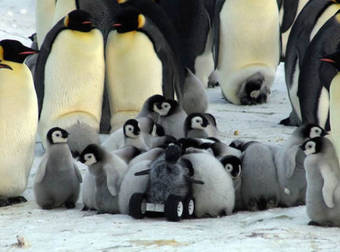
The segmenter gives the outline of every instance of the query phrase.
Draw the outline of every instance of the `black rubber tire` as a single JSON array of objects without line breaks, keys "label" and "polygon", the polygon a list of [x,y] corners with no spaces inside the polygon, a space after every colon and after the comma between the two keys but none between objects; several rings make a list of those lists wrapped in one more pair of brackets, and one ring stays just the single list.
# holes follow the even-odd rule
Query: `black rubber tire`
[{"label": "black rubber tire", "polygon": [[194,215],[195,211],[195,200],[191,197],[189,197],[185,199],[184,203],[184,207],[183,218],[193,218],[195,214]]},{"label": "black rubber tire", "polygon": [[182,198],[178,196],[174,195],[170,195],[166,201],[165,204],[165,216],[168,221],[177,221],[181,220],[182,217],[184,212],[184,206]]},{"label": "black rubber tire", "polygon": [[145,207],[147,206],[142,204],[146,204],[146,201],[145,194],[140,193],[136,193],[132,195],[129,201],[129,215],[134,218],[136,219],[140,219],[144,218],[146,211]]}]

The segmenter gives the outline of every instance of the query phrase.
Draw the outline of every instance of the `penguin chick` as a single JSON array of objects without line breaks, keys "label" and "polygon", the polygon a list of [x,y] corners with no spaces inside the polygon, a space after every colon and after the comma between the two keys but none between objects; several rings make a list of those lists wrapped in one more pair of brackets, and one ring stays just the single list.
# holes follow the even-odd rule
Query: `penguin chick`
[{"label": "penguin chick", "polygon": [[50,209],[58,207],[64,204],[66,208],[74,208],[79,195],[80,187],[80,183],[83,181],[81,175],[77,167],[72,158],[70,150],[67,144],[68,132],[60,128],[56,127],[49,130],[47,134],[47,143],[48,141],[47,151],[39,166],[35,179],[34,190],[36,201],[39,206],[44,209]]},{"label": "penguin chick", "polygon": [[130,120],[126,121],[123,127],[124,138],[124,142],[125,146],[133,146],[137,148],[141,151],[146,151],[150,148],[146,145],[144,138],[143,133],[140,128],[139,122],[135,119],[128,119]]},{"label": "penguin chick", "polygon": [[119,149],[112,152],[111,153],[118,156],[120,158],[125,162],[128,164],[129,162],[141,153],[136,147],[132,146],[126,146],[124,147]]},{"label": "penguin chick", "polygon": [[158,113],[154,111],[154,107],[158,105],[156,104],[160,104],[166,100],[166,99],[164,96],[157,94],[148,98],[144,103],[140,112],[136,117],[137,118],[143,117],[147,117],[151,118],[154,122],[157,122],[159,115]]},{"label": "penguin chick", "polygon": [[119,213],[118,200],[118,194],[120,189],[120,185],[123,178],[126,172],[128,167],[126,163],[116,155],[113,155],[106,151],[98,145],[91,144],[85,148],[80,157],[80,162],[81,162],[88,166],[90,173],[95,176],[95,198],[96,208],[98,211],[98,213]]},{"label": "penguin chick", "polygon": [[277,207],[280,201],[280,191],[274,157],[279,148],[272,145],[254,142],[249,144],[243,153],[242,158],[242,179],[241,192],[243,204],[246,210],[254,211]]},{"label": "penguin chick", "polygon": [[182,105],[184,110],[187,114],[196,113],[203,113],[207,111],[208,107],[208,97],[203,84],[200,79],[197,78],[196,75],[191,72],[189,68],[186,68],[186,77],[184,82],[183,93],[183,103]]},{"label": "penguin chick", "polygon": [[222,165],[216,158],[209,154],[203,153],[195,153],[191,154],[182,155],[182,159],[189,160],[193,168],[195,179],[202,181],[204,181],[204,185],[199,185],[193,184],[193,194],[195,201],[195,215],[198,217],[202,217],[206,216],[215,217],[222,215],[229,215],[233,212],[235,201],[235,194],[232,179],[229,173],[225,171],[224,167]]},{"label": "penguin chick", "polygon": [[307,213],[311,221],[308,225],[329,226],[340,226],[340,171],[338,158],[334,147],[331,141],[323,137],[317,137],[306,141],[302,146],[302,150],[305,152],[306,156],[304,163],[306,174],[307,183],[306,202]]},{"label": "penguin chick", "polygon": [[185,137],[194,138],[199,138],[216,137],[217,131],[216,125],[216,121],[213,115],[205,113],[193,113],[189,115],[188,115],[186,119],[185,118],[184,127]]},{"label": "penguin chick", "polygon": [[277,153],[275,156],[275,160],[277,171],[279,181],[281,189],[280,206],[290,207],[300,205],[305,203],[306,183],[306,177],[304,167],[304,163],[305,155],[301,149],[300,150],[300,145],[306,140],[314,137],[323,136],[327,133],[319,126],[314,124],[308,124],[302,126],[298,128],[293,132],[291,136],[284,145]]},{"label": "penguin chick", "polygon": [[229,172],[232,178],[235,191],[235,204],[234,211],[238,211],[243,209],[241,193],[241,186],[242,180],[241,182],[242,167],[240,158],[237,157],[232,155],[228,155],[223,157],[220,161],[224,167],[227,172]]},{"label": "penguin chick", "polygon": [[184,111],[181,106],[177,101],[168,99],[160,104],[154,106],[154,111],[158,113],[160,116],[157,123],[161,125],[164,129],[166,134],[174,137],[178,139],[184,137],[184,122],[187,115]]},{"label": "penguin chick", "polygon": [[[108,151],[113,151],[121,148],[124,147],[125,142],[124,141],[125,137],[123,127],[118,129],[117,129],[113,132],[110,135],[102,144],[103,147]],[[141,130],[144,134],[143,133],[143,138],[145,138],[146,133],[151,131],[154,124],[154,123],[151,118],[147,117],[140,117],[135,119],[139,122],[139,126]]]},{"label": "penguin chick", "polygon": [[225,156],[229,155],[233,155],[239,157],[241,156],[241,152],[239,149],[229,146],[226,144],[220,141],[216,141],[218,142],[210,143],[205,143],[201,145],[201,148],[208,149],[208,150],[210,149],[215,157],[220,160],[222,158]]},{"label": "penguin chick", "polygon": [[83,122],[77,121],[78,122],[72,125],[72,126],[67,128],[66,130],[70,135],[68,139],[68,144],[71,151],[73,157],[75,158],[79,157],[80,153],[90,144],[99,144],[100,142],[99,135],[96,129]]}]

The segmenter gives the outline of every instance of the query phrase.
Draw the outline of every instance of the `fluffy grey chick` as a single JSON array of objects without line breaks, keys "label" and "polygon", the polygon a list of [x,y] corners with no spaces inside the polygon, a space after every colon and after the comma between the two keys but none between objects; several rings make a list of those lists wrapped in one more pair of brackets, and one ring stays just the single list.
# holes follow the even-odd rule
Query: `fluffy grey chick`
[{"label": "fluffy grey chick", "polygon": [[242,164],[240,158],[232,155],[228,155],[223,157],[220,161],[224,167],[226,171],[230,174],[232,178],[235,191],[235,204],[234,211],[238,211],[244,209],[242,202],[241,191],[241,185],[242,181],[241,177],[242,173]]},{"label": "fluffy grey chick", "polygon": [[329,226],[340,226],[340,170],[338,158],[334,147],[331,141],[323,137],[317,137],[306,141],[303,145],[302,148],[307,156],[304,163],[306,174],[307,182],[306,203],[307,213],[311,221],[308,225]]},{"label": "fluffy grey chick", "polygon": [[127,146],[133,146],[140,150],[141,152],[149,150],[149,146],[145,143],[145,139],[144,134],[141,130],[139,122],[135,119],[128,119],[130,120],[126,121],[123,127],[124,139],[124,145]]},{"label": "fluffy grey chick", "polygon": [[185,137],[194,138],[201,138],[216,137],[217,133],[217,126],[215,117],[213,115],[206,113],[193,113],[189,115],[188,115],[184,123],[184,127]]},{"label": "fluffy grey chick", "polygon": [[189,70],[191,69],[186,68],[186,77],[184,82],[183,91],[183,101],[182,105],[184,110],[187,114],[196,113],[203,113],[207,111],[208,107],[208,97],[205,89],[203,83]]},{"label": "fluffy grey chick", "polygon": [[300,127],[295,130],[287,141],[281,149],[280,149],[275,156],[275,162],[276,164],[278,177],[281,189],[280,205],[286,207],[290,207],[305,204],[306,185],[306,178],[304,166],[305,153],[301,150],[300,145],[306,140],[314,137],[323,136],[327,133],[319,126],[314,124],[308,124]]},{"label": "fluffy grey chick", "polygon": [[119,213],[118,198],[120,187],[121,182],[127,170],[128,166],[124,161],[117,156],[113,155],[106,151],[98,145],[88,145],[85,149],[80,156],[80,162],[81,162],[88,166],[89,170],[95,177],[95,198],[96,208],[98,211],[98,213]]},{"label": "fluffy grey chick", "polygon": [[234,188],[231,176],[228,172],[226,172],[220,161],[210,154],[204,153],[194,153],[183,155],[183,158],[189,160],[193,168],[195,180],[196,179],[204,182],[204,185],[193,184],[193,194],[195,201],[195,215],[198,217],[215,217],[223,215],[229,215],[233,212],[235,201],[235,195]]},{"label": "fluffy grey chick", "polygon": [[181,106],[177,101],[173,100],[167,100],[157,105],[154,109],[160,116],[157,123],[158,123],[164,128],[166,136],[167,135],[169,135],[174,137],[177,139],[184,137],[184,122],[187,116],[187,115],[184,111]]},{"label": "fluffy grey chick", "polygon": [[254,211],[277,207],[280,201],[280,188],[274,159],[276,152],[280,149],[276,146],[254,142],[250,143],[242,154],[242,179],[241,194],[244,207],[248,210]]},{"label": "fluffy grey chick", "polygon": [[68,132],[60,128],[56,127],[49,130],[47,134],[47,143],[48,141],[47,151],[40,164],[35,178],[34,187],[34,192],[36,201],[39,206],[44,209],[51,209],[65,205],[66,208],[74,208],[79,196],[80,186],[82,179],[81,175],[73,159],[68,144],[67,146]]},{"label": "fluffy grey chick", "polygon": [[97,131],[96,130],[85,123],[79,121],[73,125],[72,126],[67,128],[66,130],[69,134],[68,140],[68,144],[70,148],[73,157],[75,158],[79,157],[80,153],[90,144],[99,144],[100,142],[99,135]]}]

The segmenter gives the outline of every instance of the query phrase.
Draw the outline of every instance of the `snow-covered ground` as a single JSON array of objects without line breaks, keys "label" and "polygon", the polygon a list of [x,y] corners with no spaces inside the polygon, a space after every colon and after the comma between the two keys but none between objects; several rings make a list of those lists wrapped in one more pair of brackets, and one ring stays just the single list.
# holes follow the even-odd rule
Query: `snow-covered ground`
[{"label": "snow-covered ground", "polygon": [[[340,243],[340,228],[323,228],[307,226],[308,220],[305,207],[298,207],[286,209],[275,209],[259,212],[242,212],[224,218],[186,220],[176,223],[167,222],[163,219],[153,219],[135,220],[128,216],[120,215],[100,215],[80,211],[82,204],[78,203],[77,208],[72,210],[61,209],[46,211],[39,208],[34,201],[32,190],[32,182],[41,157],[37,154],[31,174],[29,184],[24,196],[28,199],[28,203],[0,208],[0,251],[15,251],[23,248],[27,251],[257,251],[339,251]],[[210,112],[216,116],[221,135],[226,142],[238,138],[279,144],[287,139],[293,128],[280,126],[278,122],[289,114],[290,108],[284,81],[282,64],[278,69],[270,100],[267,104],[258,106],[236,106],[226,103],[222,97],[219,88],[212,89],[208,91],[210,99]],[[27,37],[34,33],[34,0],[0,0],[0,39],[11,38],[18,39],[27,45],[31,44]],[[86,171],[83,166],[82,172]]]}]

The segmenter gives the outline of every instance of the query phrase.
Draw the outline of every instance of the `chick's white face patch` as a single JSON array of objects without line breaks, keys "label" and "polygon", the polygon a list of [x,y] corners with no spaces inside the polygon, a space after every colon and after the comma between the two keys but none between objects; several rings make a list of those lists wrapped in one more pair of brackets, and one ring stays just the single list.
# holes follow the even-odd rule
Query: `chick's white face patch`
[{"label": "chick's white face patch", "polygon": [[58,130],[52,133],[52,139],[53,143],[66,143],[67,141],[67,137],[65,138],[60,130]]},{"label": "chick's white face patch", "polygon": [[194,116],[191,120],[191,127],[194,129],[204,129],[203,125],[202,127],[203,121],[203,119],[201,117],[197,116],[195,118]]},{"label": "chick's white face patch", "polygon": [[90,153],[88,153],[84,155],[85,165],[90,166],[96,163],[97,163],[97,161],[94,154]]}]

